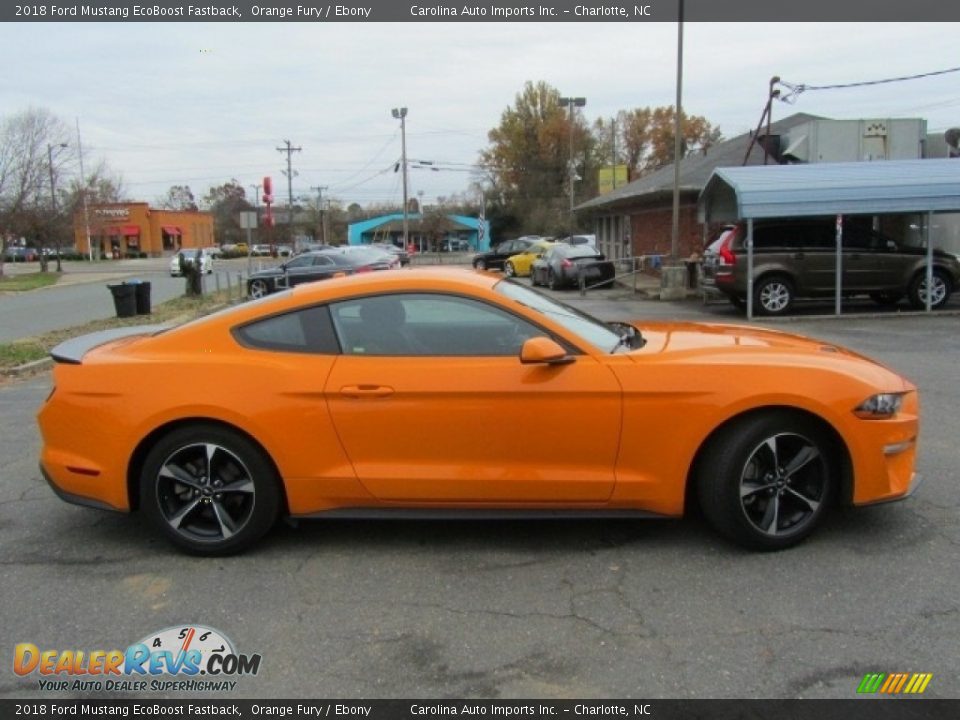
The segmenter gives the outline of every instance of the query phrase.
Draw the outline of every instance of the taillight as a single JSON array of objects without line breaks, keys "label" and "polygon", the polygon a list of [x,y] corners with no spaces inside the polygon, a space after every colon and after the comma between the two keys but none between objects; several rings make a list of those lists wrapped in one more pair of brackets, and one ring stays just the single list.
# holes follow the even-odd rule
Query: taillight
[{"label": "taillight", "polygon": [[561,267],[566,268],[568,268],[573,267],[573,263],[568,259],[563,259],[561,263]]},{"label": "taillight", "polygon": [[735,265],[736,261],[736,255],[732,248],[733,242],[736,236],[735,230],[730,230],[725,235],[721,243],[718,253],[722,265]]},{"label": "taillight", "polygon": [[374,269],[370,266],[359,266],[361,267],[357,267],[354,271],[356,273],[369,272],[373,270]]}]

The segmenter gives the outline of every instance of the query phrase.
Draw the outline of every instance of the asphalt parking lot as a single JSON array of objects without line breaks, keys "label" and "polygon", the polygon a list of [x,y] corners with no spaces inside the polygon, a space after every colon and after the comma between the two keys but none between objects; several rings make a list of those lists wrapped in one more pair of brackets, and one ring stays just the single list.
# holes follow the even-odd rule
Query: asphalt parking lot
[{"label": "asphalt parking lot", "polygon": [[[958,465],[960,320],[954,313],[821,320],[804,317],[772,326],[844,344],[898,369],[919,385],[923,396],[919,470],[927,479],[914,498],[900,504],[835,512],[809,542],[780,554],[750,554],[719,540],[699,520],[486,522],[317,521],[279,529],[245,556],[212,560],[182,556],[142,525],[139,518],[76,508],[55,498],[36,470],[39,442],[33,416],[51,388],[46,374],[0,385],[0,558],[4,568],[0,605],[8,662],[0,677],[0,698],[55,697],[12,672],[9,662],[15,643],[30,642],[43,649],[119,650],[162,628],[197,623],[223,630],[239,651],[263,656],[259,674],[241,678],[230,697],[717,698],[852,698],[866,672],[932,672],[926,696],[960,698],[957,652],[960,622]],[[745,322],[727,306],[636,301],[616,292],[578,297],[568,292],[564,299],[610,319],[643,316]],[[570,414],[571,438],[586,419]]]}]

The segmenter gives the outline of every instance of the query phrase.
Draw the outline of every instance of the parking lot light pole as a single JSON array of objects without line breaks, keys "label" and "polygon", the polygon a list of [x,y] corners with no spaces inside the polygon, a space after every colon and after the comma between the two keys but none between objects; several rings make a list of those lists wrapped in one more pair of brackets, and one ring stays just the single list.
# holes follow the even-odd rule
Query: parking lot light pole
[{"label": "parking lot light pole", "polygon": [[[51,208],[52,212],[51,219],[51,225],[55,221],[57,213],[53,164],[53,150],[55,147],[60,148],[67,148],[68,144],[64,142],[56,145],[48,144],[48,165],[51,196]],[[55,232],[54,243],[55,244],[57,272],[62,272],[61,257],[61,246],[59,234]],[[41,247],[39,252],[43,253],[43,248]]]},{"label": "parking lot light pole", "polygon": [[409,242],[408,235],[408,196],[407,163],[405,133],[405,120],[408,111],[406,107],[392,108],[392,116],[396,119],[401,119],[402,153],[401,161],[403,176],[402,175],[403,197],[403,249],[406,250]]},{"label": "parking lot light pole", "polygon": [[575,166],[573,158],[573,145],[575,108],[586,106],[586,98],[582,97],[559,97],[559,106],[563,108],[569,107],[570,111],[569,115],[570,119],[569,140],[569,161],[570,165],[569,169],[570,177],[569,197],[570,211],[570,235],[574,235],[575,176]]}]

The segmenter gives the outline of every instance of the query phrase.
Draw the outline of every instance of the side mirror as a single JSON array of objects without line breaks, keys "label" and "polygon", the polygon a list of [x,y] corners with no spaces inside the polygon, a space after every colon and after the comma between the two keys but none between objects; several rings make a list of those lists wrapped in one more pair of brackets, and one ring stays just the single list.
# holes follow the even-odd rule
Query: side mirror
[{"label": "side mirror", "polygon": [[544,364],[555,365],[566,364],[574,362],[574,357],[568,354],[562,346],[550,338],[540,336],[531,338],[524,342],[520,352],[520,360],[522,364]]}]

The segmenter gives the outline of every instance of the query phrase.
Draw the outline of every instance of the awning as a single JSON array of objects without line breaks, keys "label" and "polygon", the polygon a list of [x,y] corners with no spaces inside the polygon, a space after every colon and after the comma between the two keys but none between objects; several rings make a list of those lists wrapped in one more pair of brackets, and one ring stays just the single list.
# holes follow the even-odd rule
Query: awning
[{"label": "awning", "polygon": [[177,226],[171,226],[161,226],[162,231],[169,235],[174,235],[178,236],[182,235],[181,229]]},{"label": "awning", "polygon": [[141,233],[139,226],[128,225],[126,226],[111,226],[103,229],[102,234],[106,236],[139,236]]}]

